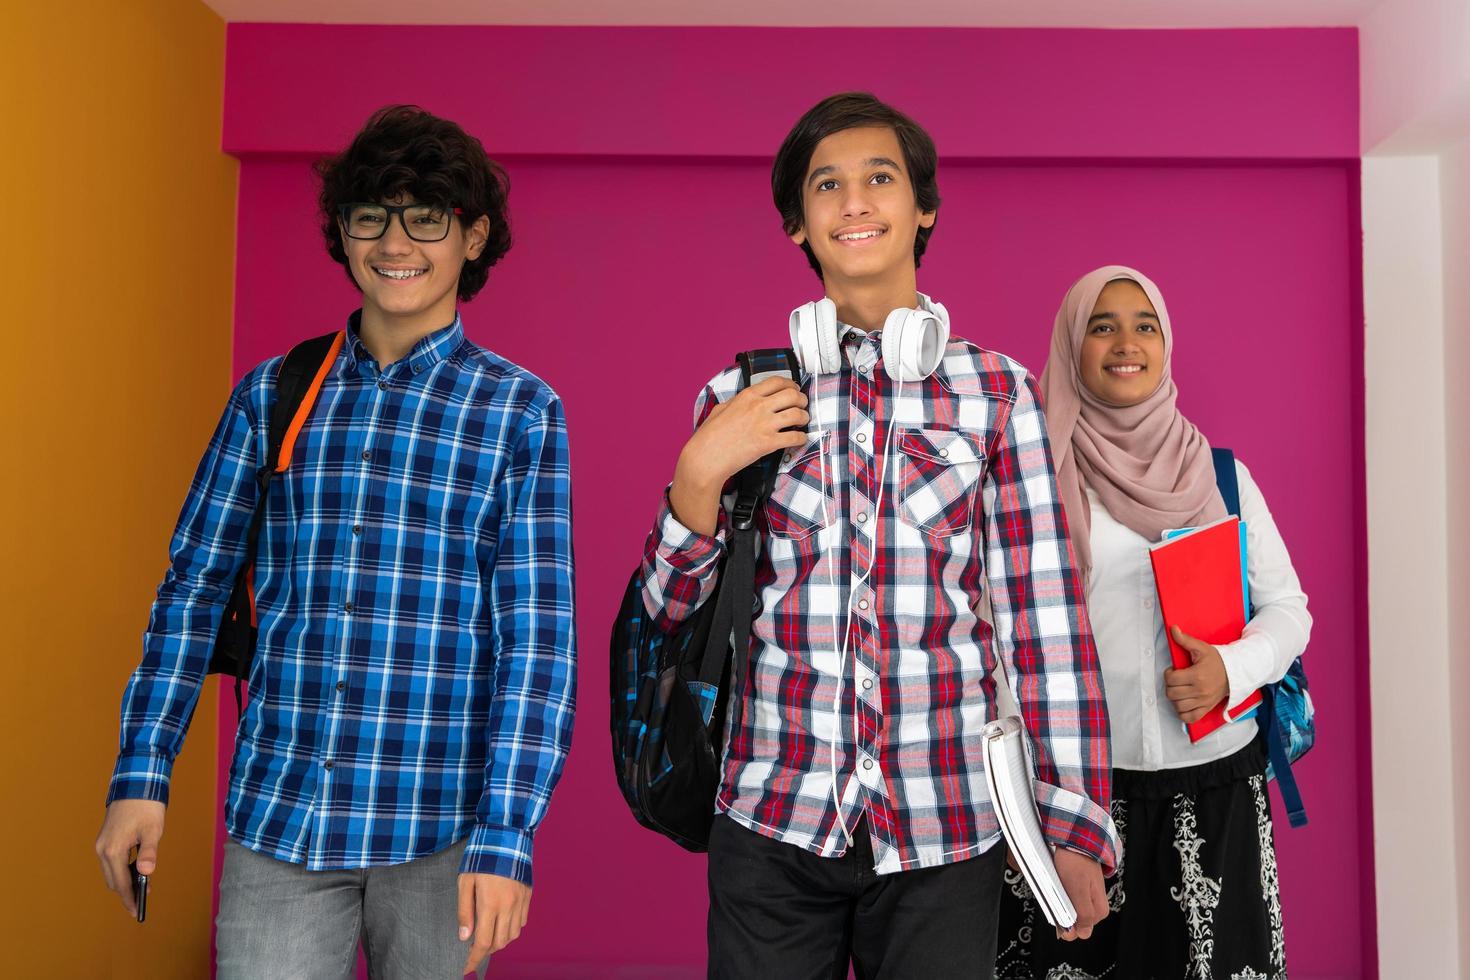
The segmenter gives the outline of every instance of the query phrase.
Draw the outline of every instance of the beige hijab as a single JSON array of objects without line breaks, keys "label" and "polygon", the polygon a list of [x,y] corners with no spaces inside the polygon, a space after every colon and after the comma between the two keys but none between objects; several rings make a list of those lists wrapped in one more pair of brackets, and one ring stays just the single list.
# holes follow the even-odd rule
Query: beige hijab
[{"label": "beige hijab", "polygon": [[[1084,488],[1090,487],[1111,516],[1152,542],[1166,529],[1198,525],[1228,516],[1215,482],[1210,446],[1198,429],[1176,409],[1177,391],[1171,375],[1173,332],[1163,298],[1154,283],[1138,271],[1122,266],[1108,266],[1092,271],[1072,285],[1057,313],[1049,356],[1041,381],[1048,432],[1074,550],[1085,577],[1093,565],[1090,544],[1091,511]],[[1158,388],[1143,402],[1126,408],[1107,403],[1087,389],[1080,378],[1080,352],[1097,298],[1108,282],[1130,279],[1141,287],[1157,312],[1164,337],[1164,357]]]}]

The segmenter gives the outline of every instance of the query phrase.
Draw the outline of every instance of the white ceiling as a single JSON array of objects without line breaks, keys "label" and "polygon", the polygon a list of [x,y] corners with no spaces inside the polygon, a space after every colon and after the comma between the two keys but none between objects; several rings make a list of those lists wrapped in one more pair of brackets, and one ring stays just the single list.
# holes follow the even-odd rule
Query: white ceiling
[{"label": "white ceiling", "polygon": [[375,24],[627,25],[1007,27],[1184,28],[1355,26],[1375,7],[1393,0],[902,0],[608,0],[204,0],[228,22],[352,23]]}]

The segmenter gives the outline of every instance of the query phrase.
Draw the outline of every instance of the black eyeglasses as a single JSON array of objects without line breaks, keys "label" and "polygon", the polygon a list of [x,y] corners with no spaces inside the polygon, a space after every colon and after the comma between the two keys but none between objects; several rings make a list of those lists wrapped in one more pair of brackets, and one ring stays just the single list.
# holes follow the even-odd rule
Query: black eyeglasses
[{"label": "black eyeglasses", "polygon": [[340,206],[339,212],[344,231],[351,239],[374,240],[383,236],[392,218],[396,213],[408,237],[418,242],[437,242],[446,238],[454,216],[464,214],[461,208],[447,209],[441,206],[424,204],[390,205],[359,203],[353,203]]}]

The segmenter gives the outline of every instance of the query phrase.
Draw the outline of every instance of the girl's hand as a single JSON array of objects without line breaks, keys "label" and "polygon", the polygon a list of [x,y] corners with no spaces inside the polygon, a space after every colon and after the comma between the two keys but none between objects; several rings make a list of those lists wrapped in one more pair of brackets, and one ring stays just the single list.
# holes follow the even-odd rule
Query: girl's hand
[{"label": "girl's hand", "polygon": [[1176,626],[1171,633],[1176,642],[1190,654],[1193,666],[1183,669],[1169,669],[1165,671],[1165,691],[1179,717],[1187,724],[1197,721],[1227,698],[1229,693],[1229,679],[1218,648],[1189,636]]}]

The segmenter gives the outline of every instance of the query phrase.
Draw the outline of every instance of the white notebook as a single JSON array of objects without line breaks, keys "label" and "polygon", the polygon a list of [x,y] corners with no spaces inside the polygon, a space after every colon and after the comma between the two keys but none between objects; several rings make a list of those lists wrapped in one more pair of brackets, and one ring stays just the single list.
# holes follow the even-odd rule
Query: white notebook
[{"label": "white notebook", "polygon": [[1025,745],[1026,734],[1019,717],[1008,716],[989,723],[981,731],[987,783],[1000,826],[1014,859],[1049,923],[1058,928],[1069,929],[1077,922],[1077,914],[1058,876],[1053,859],[1053,850],[1044,837],[1035,800],[1032,772]]}]

